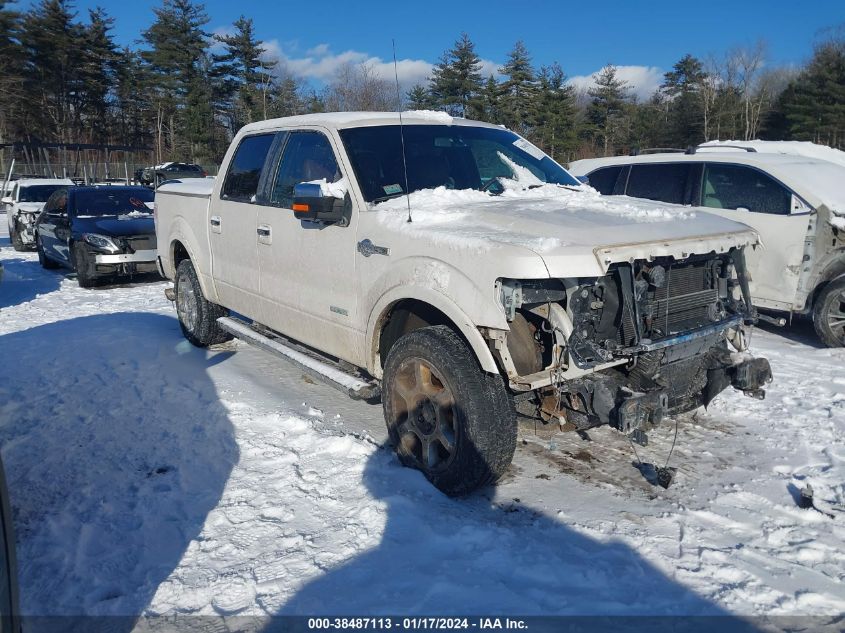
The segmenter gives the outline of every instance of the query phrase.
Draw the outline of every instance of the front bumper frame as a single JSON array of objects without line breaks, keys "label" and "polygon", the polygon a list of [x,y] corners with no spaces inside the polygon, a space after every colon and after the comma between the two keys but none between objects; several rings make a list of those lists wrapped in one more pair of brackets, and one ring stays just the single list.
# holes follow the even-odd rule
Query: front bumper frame
[{"label": "front bumper frame", "polygon": [[154,264],[156,260],[157,250],[140,250],[133,253],[115,254],[103,254],[97,253],[95,256],[95,263],[99,265],[116,265],[130,263],[149,263]]}]

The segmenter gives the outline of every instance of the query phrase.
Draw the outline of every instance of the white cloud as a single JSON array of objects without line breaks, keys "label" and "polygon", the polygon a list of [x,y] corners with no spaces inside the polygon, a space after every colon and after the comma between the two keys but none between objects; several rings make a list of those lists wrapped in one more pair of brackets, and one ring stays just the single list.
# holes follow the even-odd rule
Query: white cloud
[{"label": "white cloud", "polygon": [[[394,82],[394,62],[361,51],[349,50],[339,53],[334,53],[328,44],[322,43],[306,51],[304,57],[286,52],[286,48],[275,39],[264,42],[265,58],[279,61],[281,66],[294,75],[323,85],[332,80],[340,68],[347,64],[368,64],[383,79]],[[425,84],[433,69],[433,64],[423,59],[397,59],[396,70],[401,88],[404,92],[416,84]],[[481,60],[481,74],[485,79],[491,74],[498,78],[499,64],[490,60]]]},{"label": "white cloud", "polygon": [[[618,78],[626,82],[631,92],[641,101],[649,98],[660,85],[663,80],[664,71],[658,67],[650,66],[633,66],[616,66]],[[595,85],[595,80],[601,69],[589,75],[573,76],[568,79],[568,83],[574,85],[577,89],[585,91]]]}]

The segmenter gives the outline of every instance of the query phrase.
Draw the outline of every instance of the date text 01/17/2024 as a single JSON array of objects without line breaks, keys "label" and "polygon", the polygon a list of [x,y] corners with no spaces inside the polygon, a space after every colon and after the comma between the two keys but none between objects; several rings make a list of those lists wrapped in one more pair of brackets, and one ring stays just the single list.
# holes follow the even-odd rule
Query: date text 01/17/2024
[{"label": "date text 01/17/2024", "polygon": [[402,618],[380,617],[355,617],[351,618],[308,618],[308,630],[387,630],[391,629],[406,630],[440,630],[461,629],[468,630],[472,629],[483,630],[523,630],[528,628],[524,620],[507,618],[455,618],[433,617],[406,617]]}]

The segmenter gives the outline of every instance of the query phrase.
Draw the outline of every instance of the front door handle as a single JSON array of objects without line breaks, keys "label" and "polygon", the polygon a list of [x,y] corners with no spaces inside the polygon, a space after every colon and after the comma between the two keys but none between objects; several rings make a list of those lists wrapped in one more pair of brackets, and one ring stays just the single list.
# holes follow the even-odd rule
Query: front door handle
[{"label": "front door handle", "polygon": [[272,229],[270,225],[264,224],[260,224],[257,228],[258,242],[265,244],[270,244],[272,241]]},{"label": "front door handle", "polygon": [[221,233],[222,220],[220,216],[210,216],[209,221],[211,228],[212,232]]}]

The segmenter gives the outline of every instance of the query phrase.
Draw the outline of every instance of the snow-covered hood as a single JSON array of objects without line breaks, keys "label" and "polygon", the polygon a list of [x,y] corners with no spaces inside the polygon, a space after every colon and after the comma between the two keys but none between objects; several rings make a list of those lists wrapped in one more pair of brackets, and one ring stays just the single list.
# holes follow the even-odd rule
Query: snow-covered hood
[{"label": "snow-covered hood", "polygon": [[428,239],[437,245],[463,250],[488,251],[500,245],[516,246],[531,250],[542,258],[552,277],[569,275],[575,258],[592,257],[602,273],[614,262],[668,255],[682,258],[694,253],[723,252],[733,247],[755,243],[758,237],[748,226],[693,208],[675,206],[627,197],[602,196],[590,187],[573,188],[546,185],[534,189],[504,192],[500,197],[473,190],[448,190],[442,187],[413,193],[410,197],[413,222],[407,223],[407,197],[397,198],[374,206],[381,223],[396,231]]},{"label": "snow-covered hood", "polygon": [[19,212],[30,213],[37,213],[41,211],[45,203],[43,202],[17,202],[17,208]]}]

